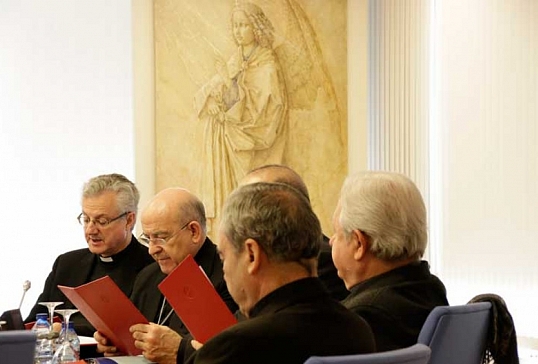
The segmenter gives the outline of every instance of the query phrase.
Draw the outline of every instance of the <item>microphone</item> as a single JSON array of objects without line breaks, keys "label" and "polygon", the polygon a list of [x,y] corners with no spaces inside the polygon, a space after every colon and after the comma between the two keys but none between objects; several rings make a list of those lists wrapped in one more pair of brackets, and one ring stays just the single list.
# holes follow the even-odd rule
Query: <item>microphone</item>
[{"label": "microphone", "polygon": [[23,284],[23,294],[21,298],[19,306],[19,311],[21,307],[24,299],[25,297],[26,292],[31,288],[31,282],[29,280],[25,280]]}]

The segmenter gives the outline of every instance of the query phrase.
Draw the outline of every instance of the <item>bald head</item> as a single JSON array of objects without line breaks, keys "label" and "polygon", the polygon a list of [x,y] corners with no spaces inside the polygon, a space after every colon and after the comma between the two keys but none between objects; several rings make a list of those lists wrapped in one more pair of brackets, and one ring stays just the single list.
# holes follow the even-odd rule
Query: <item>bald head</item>
[{"label": "bald head", "polygon": [[189,255],[196,256],[206,239],[206,222],[204,206],[200,200],[186,189],[178,188],[168,188],[154,196],[142,213],[141,220],[143,233],[141,237],[148,243],[149,252],[158,263],[162,272],[168,274]]},{"label": "bald head", "polygon": [[250,184],[259,182],[274,183],[282,183],[291,186],[296,189],[310,201],[308,190],[304,182],[297,172],[287,166],[281,165],[265,165],[254,169],[247,173],[247,174],[240,183],[240,185]]},{"label": "bald head", "polygon": [[165,218],[168,220],[176,220],[180,224],[184,221],[191,220],[198,221],[205,233],[206,226],[205,208],[201,200],[189,191],[183,188],[167,188],[156,194],[150,201],[142,213],[142,220],[150,216],[153,218]]}]

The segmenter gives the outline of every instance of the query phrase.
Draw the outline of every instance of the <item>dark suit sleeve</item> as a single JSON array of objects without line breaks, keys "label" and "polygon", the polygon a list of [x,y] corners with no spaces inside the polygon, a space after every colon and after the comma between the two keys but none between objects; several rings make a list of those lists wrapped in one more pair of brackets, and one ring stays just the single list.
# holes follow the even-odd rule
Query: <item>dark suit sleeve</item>
[{"label": "dark suit sleeve", "polygon": [[183,336],[178,349],[176,364],[182,364],[186,362],[189,357],[194,354],[196,350],[192,347],[191,343],[192,337],[190,334]]},{"label": "dark suit sleeve", "polygon": [[[136,277],[134,282],[132,291],[130,295],[130,299],[136,307],[140,310],[140,306],[141,306],[143,302],[141,295],[142,290],[143,292],[144,285],[142,282],[144,281],[141,276],[141,272],[143,272],[143,269]],[[151,321],[150,319],[146,317],[147,319]]]},{"label": "dark suit sleeve", "polygon": [[185,360],[184,364],[200,364],[209,363],[213,364],[238,363],[244,363],[253,362],[252,359],[253,356],[252,351],[256,347],[256,343],[245,336],[239,337],[235,336],[235,337],[225,334],[220,334],[210,340],[200,349],[196,351]]}]

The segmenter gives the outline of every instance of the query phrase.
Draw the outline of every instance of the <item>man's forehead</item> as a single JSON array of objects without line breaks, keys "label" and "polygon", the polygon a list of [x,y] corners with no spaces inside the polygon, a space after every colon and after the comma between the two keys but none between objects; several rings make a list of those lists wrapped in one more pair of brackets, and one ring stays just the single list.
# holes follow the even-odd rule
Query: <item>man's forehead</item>
[{"label": "man's forehead", "polygon": [[82,208],[85,213],[102,213],[100,214],[113,213],[117,208],[117,202],[114,194],[107,193],[93,196],[86,197],[82,199]]},{"label": "man's forehead", "polygon": [[167,225],[173,223],[180,218],[170,209],[165,205],[153,205],[148,207],[147,207],[142,211],[141,220],[141,224],[162,225]]},{"label": "man's forehead", "polygon": [[160,234],[164,234],[172,232],[176,228],[179,223],[176,218],[168,215],[163,215],[161,216],[157,215],[153,215],[145,214],[141,219],[142,230],[146,235],[153,234],[153,235]]}]

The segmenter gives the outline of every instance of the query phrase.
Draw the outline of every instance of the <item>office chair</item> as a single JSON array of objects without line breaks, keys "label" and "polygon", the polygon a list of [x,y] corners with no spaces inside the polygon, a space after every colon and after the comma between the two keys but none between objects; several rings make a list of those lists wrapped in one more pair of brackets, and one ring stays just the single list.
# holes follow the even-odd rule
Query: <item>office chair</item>
[{"label": "office chair", "polygon": [[519,363],[517,336],[514,324],[513,319],[503,298],[497,294],[491,293],[480,294],[472,298],[468,303],[485,302],[490,302],[492,305],[489,323],[488,338],[486,342],[486,355],[483,361],[488,364],[491,360],[495,363],[512,364]]},{"label": "office chair", "polygon": [[367,354],[362,354],[335,356],[328,356],[324,357],[318,356],[313,356],[306,360],[304,364],[427,364],[430,357],[430,350],[428,346],[420,344],[415,344],[415,345],[405,348],[383,352]]},{"label": "office chair", "polygon": [[13,330],[11,331],[0,331],[0,362],[3,364],[33,364],[36,344],[36,336],[35,332],[24,330]]},{"label": "office chair", "polygon": [[25,328],[21,314],[20,309],[9,310],[4,312],[0,315],[0,319],[3,323],[0,329],[4,331],[11,330],[24,330]]},{"label": "office chair", "polygon": [[429,364],[481,364],[483,356],[484,356],[492,305],[488,302],[481,302],[457,306],[439,306],[433,309],[427,318],[419,334],[418,343],[429,346],[431,350],[431,356]]}]

